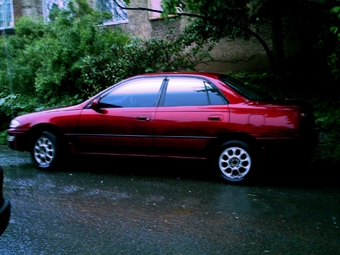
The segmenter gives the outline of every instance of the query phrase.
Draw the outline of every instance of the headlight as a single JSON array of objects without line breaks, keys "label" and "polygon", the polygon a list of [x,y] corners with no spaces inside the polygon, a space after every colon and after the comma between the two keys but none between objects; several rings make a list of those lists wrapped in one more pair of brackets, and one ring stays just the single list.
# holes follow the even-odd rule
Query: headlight
[{"label": "headlight", "polygon": [[10,128],[16,128],[20,126],[20,122],[18,120],[14,119],[10,122]]}]

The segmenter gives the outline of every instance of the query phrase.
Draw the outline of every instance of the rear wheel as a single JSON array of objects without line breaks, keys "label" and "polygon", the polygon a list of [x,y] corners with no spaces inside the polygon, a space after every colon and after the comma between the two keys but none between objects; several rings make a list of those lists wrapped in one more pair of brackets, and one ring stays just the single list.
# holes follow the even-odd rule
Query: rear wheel
[{"label": "rear wheel", "polygon": [[50,170],[56,165],[59,155],[59,151],[57,137],[53,134],[49,132],[45,131],[44,131],[38,135],[34,142],[31,153],[31,157],[34,165],[39,169]]},{"label": "rear wheel", "polygon": [[254,166],[255,160],[254,155],[249,145],[241,141],[235,141],[229,141],[221,145],[218,150],[214,158],[214,167],[218,177],[224,181],[231,183],[239,183],[249,179],[249,176],[251,176]]}]

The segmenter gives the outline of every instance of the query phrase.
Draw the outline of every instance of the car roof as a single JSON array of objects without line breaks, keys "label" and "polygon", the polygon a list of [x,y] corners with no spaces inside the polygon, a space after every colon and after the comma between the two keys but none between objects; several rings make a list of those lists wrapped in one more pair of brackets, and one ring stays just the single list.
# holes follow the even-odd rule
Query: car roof
[{"label": "car roof", "polygon": [[202,77],[219,79],[221,76],[226,75],[221,73],[207,72],[203,72],[195,71],[185,72],[181,71],[183,72],[166,72],[150,73],[146,73],[138,76],[159,76],[198,76]]}]

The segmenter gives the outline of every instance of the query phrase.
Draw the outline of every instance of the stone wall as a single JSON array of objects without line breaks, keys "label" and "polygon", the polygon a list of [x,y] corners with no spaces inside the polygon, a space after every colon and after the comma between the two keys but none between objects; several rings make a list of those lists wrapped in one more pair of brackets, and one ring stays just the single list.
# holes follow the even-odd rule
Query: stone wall
[{"label": "stone wall", "polygon": [[269,70],[270,68],[269,62],[265,52],[261,44],[257,40],[253,38],[248,41],[244,41],[240,39],[234,40],[222,40],[215,46],[211,52],[213,59],[214,60],[210,61],[196,65],[196,69],[200,71],[227,72],[231,71],[234,72],[250,71],[263,72]]}]

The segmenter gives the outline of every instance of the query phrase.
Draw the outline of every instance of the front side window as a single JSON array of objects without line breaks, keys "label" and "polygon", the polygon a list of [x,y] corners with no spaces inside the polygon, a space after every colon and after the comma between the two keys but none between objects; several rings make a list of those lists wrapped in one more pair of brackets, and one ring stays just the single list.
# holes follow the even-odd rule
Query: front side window
[{"label": "front side window", "polygon": [[14,26],[13,17],[13,7],[12,0],[0,0],[0,30],[2,29],[11,28]]},{"label": "front side window", "polygon": [[225,100],[220,94],[218,90],[213,87],[210,83],[201,79],[195,78],[185,78],[178,77],[174,78],[170,78],[168,84],[163,106],[191,106],[210,105],[214,105],[225,104]]},{"label": "front side window", "polygon": [[117,24],[122,23],[126,23],[128,22],[127,11],[121,8],[122,7],[126,7],[125,1],[121,0],[97,0],[97,9],[102,12],[107,12],[111,14],[112,18],[104,22],[104,25]]},{"label": "front side window", "polygon": [[101,98],[100,102],[100,106],[106,108],[119,108],[142,107],[156,107],[159,98],[160,90],[164,78],[156,77],[158,78],[145,78],[129,81],[113,89],[108,93]]}]

